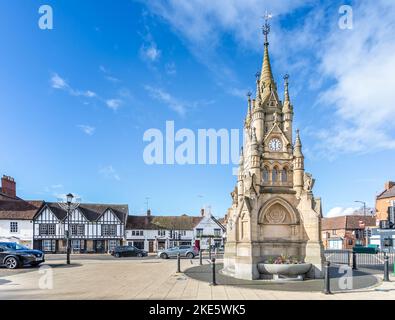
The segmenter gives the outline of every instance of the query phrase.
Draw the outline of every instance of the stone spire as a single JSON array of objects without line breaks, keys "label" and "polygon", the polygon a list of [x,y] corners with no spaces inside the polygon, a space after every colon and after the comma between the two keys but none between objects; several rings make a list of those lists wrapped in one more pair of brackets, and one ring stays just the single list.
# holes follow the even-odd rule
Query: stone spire
[{"label": "stone spire", "polygon": [[252,114],[251,105],[251,97],[252,93],[250,92],[247,93],[248,101],[248,105],[247,114],[245,122],[245,127],[248,128],[250,127]]},{"label": "stone spire", "polygon": [[289,92],[289,87],[288,89],[289,84],[288,79],[289,81],[289,76],[287,73],[284,77],[284,86],[285,90],[284,95],[284,101],[282,110],[284,123],[283,121],[283,129],[286,134],[289,141],[292,141],[292,133],[293,113],[293,107],[290,101]]},{"label": "stone spire", "polygon": [[300,137],[300,133],[299,129],[297,130],[296,131],[296,137],[294,147],[294,156],[296,157],[300,157],[300,158],[304,157],[302,151],[302,145]]},{"label": "stone spire", "polygon": [[267,14],[265,17],[265,23],[262,30],[265,37],[264,48],[264,54],[262,66],[262,69],[260,77],[260,87],[261,91],[262,91],[269,88],[273,88],[275,84],[271,68],[269,53],[268,47],[269,45],[268,39],[268,35],[270,32],[270,25],[268,22],[269,17]]},{"label": "stone spire", "polygon": [[284,96],[284,103],[288,102],[289,103],[290,103],[289,92],[289,87],[288,89],[289,83],[289,75],[287,74],[285,75],[284,76],[284,85],[285,89]]}]

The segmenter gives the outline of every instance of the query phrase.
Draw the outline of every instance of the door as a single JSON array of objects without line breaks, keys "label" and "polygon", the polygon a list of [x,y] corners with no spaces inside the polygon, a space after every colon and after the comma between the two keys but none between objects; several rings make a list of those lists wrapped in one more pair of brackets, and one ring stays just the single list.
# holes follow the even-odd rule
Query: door
[{"label": "door", "polygon": [[97,240],[96,243],[96,252],[99,253],[104,253],[105,248],[104,247],[104,241],[102,240]]},{"label": "door", "polygon": [[154,251],[154,242],[153,241],[149,241],[149,251],[150,253]]}]

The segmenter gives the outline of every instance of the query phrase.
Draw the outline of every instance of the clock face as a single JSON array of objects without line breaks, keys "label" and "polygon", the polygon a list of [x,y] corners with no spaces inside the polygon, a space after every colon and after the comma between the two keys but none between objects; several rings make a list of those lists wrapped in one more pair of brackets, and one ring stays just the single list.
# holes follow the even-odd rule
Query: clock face
[{"label": "clock face", "polygon": [[280,151],[282,147],[282,143],[279,138],[274,138],[269,141],[269,149],[272,151]]}]

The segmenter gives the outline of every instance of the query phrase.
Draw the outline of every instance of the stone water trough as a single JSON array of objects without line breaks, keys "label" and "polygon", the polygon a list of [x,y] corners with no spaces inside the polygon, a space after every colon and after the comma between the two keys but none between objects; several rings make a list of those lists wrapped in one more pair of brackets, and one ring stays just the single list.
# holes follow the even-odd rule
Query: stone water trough
[{"label": "stone water trough", "polygon": [[262,263],[258,263],[258,270],[260,274],[263,279],[284,280],[304,280],[304,277],[310,270],[313,264],[309,263],[285,264],[276,264]]}]

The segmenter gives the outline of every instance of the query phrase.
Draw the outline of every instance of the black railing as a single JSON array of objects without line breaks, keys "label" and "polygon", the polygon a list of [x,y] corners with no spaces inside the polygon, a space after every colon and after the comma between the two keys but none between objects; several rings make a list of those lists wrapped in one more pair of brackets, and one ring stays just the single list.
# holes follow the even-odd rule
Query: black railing
[{"label": "black railing", "polygon": [[[381,251],[376,253],[355,253],[356,263],[357,266],[365,267],[374,266],[383,266],[385,253]],[[334,264],[346,264],[352,266],[352,258],[353,254],[352,250],[325,250],[324,252],[326,260]],[[389,264],[393,266],[395,259],[395,251],[387,253],[389,260]]]}]

